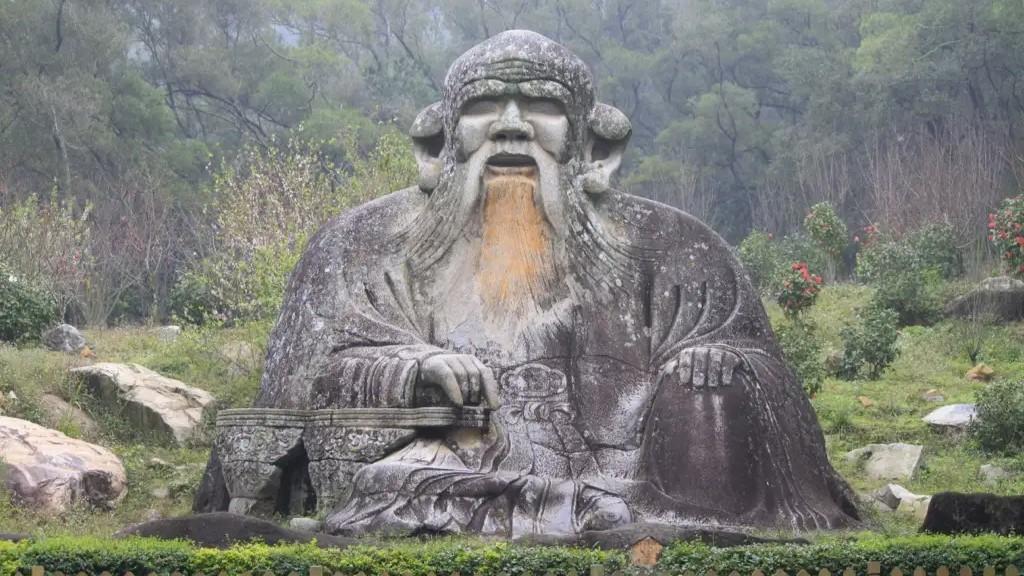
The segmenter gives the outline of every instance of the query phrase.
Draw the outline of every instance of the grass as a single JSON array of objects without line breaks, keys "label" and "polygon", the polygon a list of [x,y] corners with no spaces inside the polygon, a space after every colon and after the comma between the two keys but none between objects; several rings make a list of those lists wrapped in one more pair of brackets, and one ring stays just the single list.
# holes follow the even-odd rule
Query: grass
[{"label": "grass", "polygon": [[[940,404],[926,402],[921,396],[927,389],[940,389],[947,403],[970,402],[985,384],[964,378],[972,364],[970,353],[996,370],[996,378],[1024,380],[1024,324],[981,326],[958,320],[945,320],[932,326],[903,328],[900,338],[901,355],[878,380],[850,382],[829,378],[812,402],[824,430],[830,459],[858,493],[870,493],[886,483],[868,479],[858,467],[842,458],[847,451],[871,443],[907,442],[925,445],[925,463],[916,477],[901,484],[915,493],[930,494],[944,490],[1024,494],[1024,457],[998,458],[981,453],[969,440],[932,432],[920,419]],[[125,500],[115,511],[77,509],[53,518],[16,508],[0,497],[0,531],[55,535],[108,535],[124,526],[156,515],[169,516],[187,513],[208,454],[208,446],[177,447],[142,442],[115,412],[96,406],[75,379],[67,377],[67,370],[90,360],[34,348],[0,347],[0,408],[6,414],[61,428],[76,436],[74,426],[48,421],[37,400],[44,393],[56,394],[90,412],[100,425],[99,436],[84,438],[111,448],[125,463],[130,488]],[[249,406],[258,389],[259,371],[269,325],[265,323],[231,328],[188,329],[173,342],[162,341],[152,329],[131,327],[85,332],[96,361],[135,362],[214,393],[220,407]],[[825,289],[809,313],[823,341],[824,356],[841,353],[840,329],[857,319],[857,310],[870,299],[870,290],[860,286],[836,285]],[[899,514],[869,512],[869,528],[881,534],[899,535],[917,531],[919,520]],[[979,467],[987,462],[1022,473],[1018,478],[989,485],[979,477]],[[150,491],[160,486],[170,489],[170,498],[154,498]],[[771,301],[766,305],[774,323],[783,315]],[[861,397],[871,400],[869,406],[862,405]],[[153,457],[167,463],[154,466]],[[12,390],[18,401],[7,398]]]}]

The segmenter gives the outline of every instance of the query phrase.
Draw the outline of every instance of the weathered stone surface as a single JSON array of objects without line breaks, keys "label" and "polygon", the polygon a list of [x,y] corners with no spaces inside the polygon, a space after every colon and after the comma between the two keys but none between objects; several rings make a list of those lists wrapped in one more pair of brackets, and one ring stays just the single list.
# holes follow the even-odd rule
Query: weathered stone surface
[{"label": "weathered stone surface", "polygon": [[257,540],[272,545],[282,543],[305,543],[315,539],[318,546],[324,548],[343,548],[356,543],[351,539],[284,528],[272,522],[247,516],[222,512],[172,518],[160,519],[127,527],[114,534],[115,539],[133,536],[189,540],[203,547],[228,548],[235,544]]},{"label": "weathered stone surface", "polygon": [[182,327],[175,325],[167,325],[159,327],[154,330],[158,338],[161,340],[169,342],[176,340],[182,332]]},{"label": "weathered stone surface", "polygon": [[915,516],[923,520],[932,496],[914,494],[905,488],[897,484],[890,483],[877,491],[874,495],[875,499],[884,505],[887,510],[897,511]]},{"label": "weathered stone surface", "polygon": [[210,393],[164,376],[137,364],[99,363],[75,369],[71,372],[81,375],[94,395],[112,407],[123,402],[126,417],[135,428],[146,433],[154,433],[183,445],[193,438],[202,419],[204,410],[215,401]]},{"label": "weathered stone surface", "polygon": [[985,279],[971,292],[952,301],[947,308],[947,313],[954,316],[973,319],[985,319],[990,318],[998,321],[1009,322],[1024,319],[1024,282],[1006,276]]},{"label": "weathered stone surface", "polygon": [[61,433],[24,420],[0,416],[0,454],[4,462],[6,488],[16,501],[51,512],[62,512],[74,503],[85,503],[106,508],[115,507],[123,497],[127,488],[125,471],[120,460],[107,449],[69,437]]},{"label": "weathered stone surface", "polygon": [[71,353],[75,353],[83,349],[86,345],[85,340],[81,333],[74,326],[67,324],[60,324],[45,332],[42,336],[42,342],[44,346],[50,350],[55,351]]},{"label": "weathered stone surface", "polygon": [[1024,533],[1024,496],[999,496],[981,493],[971,494],[944,492],[935,495],[932,499],[922,526],[922,531],[946,534],[979,533],[1017,534]]},{"label": "weathered stone surface", "polygon": [[947,431],[963,432],[976,417],[976,406],[973,404],[952,404],[935,409],[921,419],[935,429],[942,431]]},{"label": "weathered stone surface", "polygon": [[995,374],[995,370],[991,367],[983,363],[980,363],[968,370],[965,376],[968,380],[987,382],[992,379]]},{"label": "weathered stone surface", "polygon": [[985,464],[980,466],[979,473],[985,483],[992,485],[1004,480],[1013,479],[1019,475],[1009,471],[1001,467],[991,464]]},{"label": "weathered stone surface", "polygon": [[[760,300],[726,242],[701,222],[675,209],[616,191],[612,185],[632,128],[623,112],[595,101],[592,74],[569,50],[536,33],[509,30],[471,49],[450,66],[440,101],[423,109],[409,129],[420,171],[418,184],[341,214],[315,235],[295,272],[270,341],[256,408],[273,410],[263,420],[218,422],[218,452],[233,510],[265,513],[272,500],[296,514],[309,496],[341,504],[326,519],[326,530],[343,534],[469,532],[514,537],[567,537],[670,519],[678,527],[698,525],[828,528],[850,525],[857,517],[850,490],[829,464],[811,404],[782,357]],[[448,420],[387,420],[382,410],[419,410],[427,408],[450,409]],[[346,409],[367,414],[362,421],[318,427],[310,412]],[[482,423],[469,410],[482,411]]]},{"label": "weathered stone surface", "polygon": [[93,437],[98,434],[99,428],[94,420],[82,409],[69,403],[57,396],[50,394],[43,394],[39,399],[39,407],[45,413],[47,422],[52,427],[58,428],[69,425],[77,430],[83,437]]},{"label": "weathered stone surface", "polygon": [[932,403],[940,403],[945,401],[945,396],[940,390],[932,388],[922,393],[921,397],[924,401]]},{"label": "weathered stone surface", "polygon": [[309,532],[319,532],[322,527],[322,522],[313,518],[303,517],[296,517],[289,519],[289,528],[300,531]]},{"label": "weathered stone surface", "polygon": [[911,479],[922,461],[923,446],[903,443],[894,443],[892,444],[871,444],[848,452],[845,457],[850,461],[862,461],[866,475],[872,479],[905,480]]}]

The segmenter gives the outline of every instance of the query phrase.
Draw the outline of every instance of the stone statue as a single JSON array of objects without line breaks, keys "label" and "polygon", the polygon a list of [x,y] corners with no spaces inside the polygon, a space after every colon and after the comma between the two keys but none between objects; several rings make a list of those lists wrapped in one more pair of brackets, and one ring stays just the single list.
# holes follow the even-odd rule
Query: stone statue
[{"label": "stone statue", "polygon": [[[851,492],[826,459],[822,433],[802,388],[783,361],[761,303],[727,244],[704,224],[675,208],[618,192],[610,187],[632,129],[620,110],[595,101],[591,72],[575,54],[540,34],[516,30],[499,34],[464,53],[448,70],[441,101],[422,110],[410,129],[420,173],[418,184],[346,212],[318,232],[292,277],[282,313],[272,334],[256,411],[226,414],[209,475],[223,475],[233,510],[252,513],[263,502],[287,513],[290,502],[312,497],[329,510],[326,529],[339,534],[465,532],[499,535],[569,535],[645,522],[682,526],[836,528],[856,521]],[[299,461],[306,467],[299,478],[288,466]],[[272,445],[275,456],[251,457]]]}]

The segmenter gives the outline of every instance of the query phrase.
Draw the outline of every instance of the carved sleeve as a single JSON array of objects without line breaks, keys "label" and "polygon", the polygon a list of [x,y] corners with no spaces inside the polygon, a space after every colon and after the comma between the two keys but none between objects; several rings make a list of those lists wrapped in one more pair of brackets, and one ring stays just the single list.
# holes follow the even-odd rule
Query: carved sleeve
[{"label": "carved sleeve", "polygon": [[433,355],[444,353],[442,349],[429,345],[399,345],[350,348],[336,355],[328,372],[316,378],[312,385],[312,408],[329,408],[412,407],[415,403],[415,388],[421,361]]}]

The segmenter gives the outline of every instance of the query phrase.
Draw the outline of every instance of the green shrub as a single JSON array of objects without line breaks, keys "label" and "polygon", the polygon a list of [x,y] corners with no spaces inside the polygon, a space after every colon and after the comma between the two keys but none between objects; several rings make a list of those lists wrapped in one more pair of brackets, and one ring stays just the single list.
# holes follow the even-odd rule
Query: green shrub
[{"label": "green shrub", "polygon": [[977,418],[972,421],[969,430],[972,437],[982,449],[988,452],[1008,454],[1024,453],[1024,382],[1007,380],[993,383],[980,390],[976,395]]},{"label": "green shrub", "polygon": [[812,397],[821,390],[825,375],[825,371],[822,359],[822,345],[814,324],[808,319],[791,319],[778,326],[776,333],[787,364],[793,369],[807,394]]},{"label": "green shrub", "polygon": [[954,573],[961,567],[969,567],[978,572],[985,567],[991,566],[1000,570],[1011,564],[1019,565],[1024,557],[1024,538],[985,535],[958,537],[927,535],[896,537],[881,535],[872,535],[852,541],[832,541],[803,546],[799,545],[757,545],[728,548],[713,548],[697,543],[677,543],[667,547],[658,567],[675,574],[688,570],[700,575],[712,569],[723,575],[734,570],[742,574],[749,574],[758,569],[767,575],[779,570],[793,574],[802,569],[814,574],[822,569],[838,575],[847,567],[853,568],[857,574],[865,574],[868,562],[876,561],[881,563],[881,573],[888,574],[893,568],[900,568],[906,573],[919,566],[932,575],[939,567],[946,566]]},{"label": "green shrub", "polygon": [[830,202],[822,202],[812,206],[804,222],[804,228],[813,241],[827,254],[833,259],[839,256],[849,243],[847,227],[836,212]]},{"label": "green shrub", "polygon": [[45,329],[57,321],[56,306],[49,296],[12,272],[0,262],[0,341],[19,342],[37,340]]},{"label": "green shrub", "polygon": [[908,235],[906,241],[925,268],[937,270],[941,277],[945,279],[953,279],[962,275],[964,271],[963,257],[959,248],[956,233],[951,225],[939,223],[927,225],[914,231]]},{"label": "green shrub", "polygon": [[780,248],[772,235],[758,231],[754,231],[741,242],[738,248],[738,255],[754,286],[762,295],[771,294],[778,282],[777,277],[782,265]]},{"label": "green shrub", "polygon": [[875,288],[873,300],[876,306],[891,309],[897,313],[899,325],[929,324],[937,320],[941,312],[942,300],[941,286],[942,268],[924,259],[914,247],[909,238],[901,241],[880,238],[862,249],[857,258],[857,277]]},{"label": "green shrub", "polygon": [[843,344],[843,355],[838,373],[839,377],[850,380],[860,378],[877,379],[885,368],[895,360],[899,352],[897,345],[899,333],[897,321],[898,317],[894,311],[873,302],[860,311],[860,322],[843,328],[840,333]]}]

